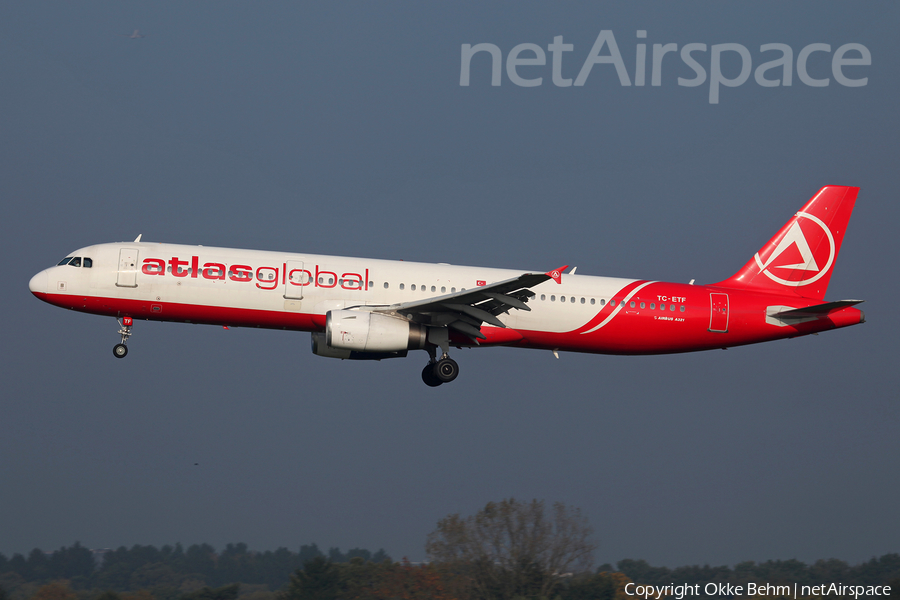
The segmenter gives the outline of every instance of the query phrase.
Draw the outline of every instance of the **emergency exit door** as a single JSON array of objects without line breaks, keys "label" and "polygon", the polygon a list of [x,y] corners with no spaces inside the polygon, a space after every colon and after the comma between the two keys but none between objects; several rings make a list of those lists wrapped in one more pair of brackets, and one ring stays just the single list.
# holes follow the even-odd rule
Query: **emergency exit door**
[{"label": "emergency exit door", "polygon": [[285,280],[284,299],[303,299],[303,293],[304,287],[310,283],[311,279],[309,271],[305,270],[303,261],[292,260],[285,263]]},{"label": "emergency exit door", "polygon": [[710,293],[711,311],[709,330],[711,332],[727,332],[729,315],[728,312],[728,295],[723,293]]},{"label": "emergency exit door", "polygon": [[136,279],[138,259],[138,249],[120,248],[117,278],[116,286],[121,287],[137,287],[137,283]]}]

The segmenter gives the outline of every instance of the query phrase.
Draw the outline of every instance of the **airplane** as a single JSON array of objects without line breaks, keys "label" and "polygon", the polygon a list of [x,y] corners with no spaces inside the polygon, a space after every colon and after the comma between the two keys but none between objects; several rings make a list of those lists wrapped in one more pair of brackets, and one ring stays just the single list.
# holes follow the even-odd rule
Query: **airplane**
[{"label": "airplane", "polygon": [[166,321],[311,332],[311,349],[315,355],[339,359],[376,360],[407,356],[409,350],[425,350],[429,358],[421,377],[430,388],[455,380],[460,366],[449,355],[450,347],[505,346],[559,351],[628,355],[678,353],[731,347],[806,335],[866,322],[858,300],[824,301],[825,295],[858,192],[858,187],[826,186],[813,196],[741,269],[725,280],[707,285],[576,275],[565,266],[544,273],[478,267],[144,242],[139,235],[134,241],[87,246],[70,253],[56,265],[39,272],[28,283],[35,297],[58,307],[117,318],[121,341],[113,347],[114,357],[125,358],[134,320]]}]

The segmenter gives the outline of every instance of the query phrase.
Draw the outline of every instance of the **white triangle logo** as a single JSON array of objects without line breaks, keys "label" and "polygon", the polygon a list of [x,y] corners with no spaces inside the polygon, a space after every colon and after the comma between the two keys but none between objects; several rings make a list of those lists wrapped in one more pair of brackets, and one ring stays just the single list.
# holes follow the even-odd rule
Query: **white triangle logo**
[{"label": "white triangle logo", "polygon": [[788,231],[779,242],[778,245],[764,264],[762,265],[761,270],[767,269],[771,263],[792,245],[796,245],[801,257],[802,262],[794,264],[784,265],[777,265],[772,268],[787,269],[794,269],[818,272],[820,270],[814,258],[813,254],[805,237],[800,227],[799,222],[795,220],[792,224]]}]

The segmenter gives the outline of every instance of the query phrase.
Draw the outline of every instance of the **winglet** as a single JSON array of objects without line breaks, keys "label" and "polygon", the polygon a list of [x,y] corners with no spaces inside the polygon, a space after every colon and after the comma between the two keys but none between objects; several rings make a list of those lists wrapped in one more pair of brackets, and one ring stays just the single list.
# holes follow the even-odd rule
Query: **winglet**
[{"label": "winglet", "polygon": [[140,233],[134,241],[136,243],[141,241],[142,233],[141,235]]},{"label": "winglet", "polygon": [[562,272],[569,266],[567,265],[553,270],[546,273],[545,274],[554,280],[557,284],[561,284],[561,278]]}]

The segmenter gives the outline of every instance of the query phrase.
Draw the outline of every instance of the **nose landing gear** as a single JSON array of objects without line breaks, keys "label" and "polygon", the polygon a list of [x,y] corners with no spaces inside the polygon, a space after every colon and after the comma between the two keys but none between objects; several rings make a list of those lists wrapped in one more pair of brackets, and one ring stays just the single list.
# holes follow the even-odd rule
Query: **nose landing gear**
[{"label": "nose landing gear", "polygon": [[124,316],[119,324],[121,329],[117,332],[121,335],[121,342],[113,347],[113,353],[116,358],[123,358],[127,355],[128,351],[126,344],[128,337],[132,336],[131,328],[133,324],[133,319],[129,316]]}]

